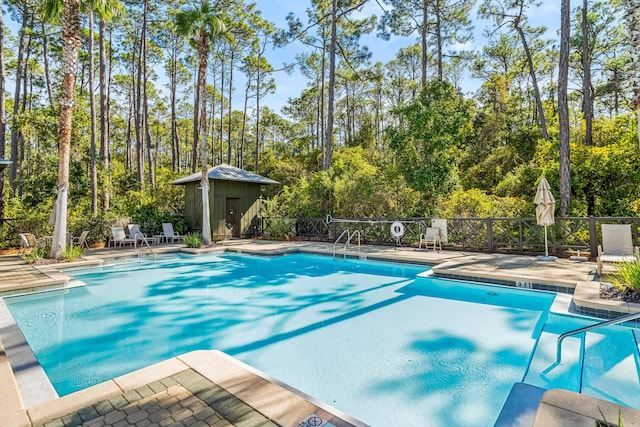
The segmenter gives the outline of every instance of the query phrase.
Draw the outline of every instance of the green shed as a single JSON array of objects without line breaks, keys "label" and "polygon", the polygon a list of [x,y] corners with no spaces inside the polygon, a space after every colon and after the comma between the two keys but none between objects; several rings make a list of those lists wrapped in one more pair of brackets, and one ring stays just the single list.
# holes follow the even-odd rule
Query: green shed
[{"label": "green shed", "polygon": [[[231,237],[242,238],[250,237],[260,228],[261,192],[261,187],[265,185],[280,184],[276,181],[226,164],[221,164],[208,169],[208,175],[210,187],[209,202],[212,239],[217,240]],[[174,185],[185,185],[185,222],[188,229],[193,230],[202,230],[202,204],[200,183],[202,172],[198,172],[171,182]]]}]

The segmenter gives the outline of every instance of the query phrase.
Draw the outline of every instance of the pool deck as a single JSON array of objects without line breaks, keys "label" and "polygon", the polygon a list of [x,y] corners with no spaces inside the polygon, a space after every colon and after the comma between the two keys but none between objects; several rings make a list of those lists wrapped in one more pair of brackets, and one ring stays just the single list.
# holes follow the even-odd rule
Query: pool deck
[{"label": "pool deck", "polygon": [[[313,415],[323,419],[335,426],[361,426],[365,424],[217,351],[199,351],[185,354],[63,397],[58,399],[49,383],[42,386],[43,374],[32,354],[25,354],[26,343],[16,327],[7,326],[0,309],[0,415],[0,426],[73,426],[77,425],[114,426],[134,425],[147,426],[175,425],[216,426],[240,425],[253,426],[263,425],[300,426],[302,421]],[[597,299],[598,283],[595,263],[561,259],[554,262],[539,261],[536,257],[454,251],[436,251],[406,247],[364,246],[346,251],[339,245],[335,255],[337,259],[349,257],[365,259],[396,261],[430,265],[437,276],[473,280],[523,288],[564,292],[564,311],[583,306],[604,312],[640,311],[635,304],[606,305]],[[0,256],[0,297],[63,288],[67,285],[68,277],[54,265],[30,267],[19,256]],[[192,250],[182,245],[153,246],[156,253],[180,251],[190,253],[224,251],[268,255],[304,252],[333,255],[335,245],[328,243],[299,241],[229,240],[208,249]],[[99,265],[110,258],[150,255],[148,250],[127,248],[103,248],[86,250],[82,261],[63,266]],[[538,418],[546,407],[555,409],[554,402],[566,400],[566,395],[548,397],[541,397]],[[568,415],[575,414],[576,399],[572,399]],[[529,414],[523,425],[533,425],[534,414]],[[32,396],[25,396],[26,389],[34,391]]]}]

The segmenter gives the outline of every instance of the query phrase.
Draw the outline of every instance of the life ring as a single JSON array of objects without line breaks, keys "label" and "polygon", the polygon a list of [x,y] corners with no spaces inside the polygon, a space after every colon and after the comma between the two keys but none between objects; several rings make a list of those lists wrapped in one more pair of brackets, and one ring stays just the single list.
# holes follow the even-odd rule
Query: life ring
[{"label": "life ring", "polygon": [[333,220],[331,215],[329,213],[326,217],[325,222],[327,225],[331,224],[331,223]]},{"label": "life ring", "polygon": [[401,222],[397,221],[396,221],[391,224],[390,231],[393,236],[397,238],[401,238],[404,235],[405,231],[405,227]]}]

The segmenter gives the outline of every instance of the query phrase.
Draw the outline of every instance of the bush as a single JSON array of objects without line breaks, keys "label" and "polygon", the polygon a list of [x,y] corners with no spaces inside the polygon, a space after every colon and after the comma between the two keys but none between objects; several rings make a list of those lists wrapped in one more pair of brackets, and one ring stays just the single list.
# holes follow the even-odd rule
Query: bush
[{"label": "bush", "polygon": [[82,247],[78,246],[71,245],[67,245],[61,255],[61,259],[68,262],[73,261],[77,259],[80,259],[83,255],[83,251]]},{"label": "bush", "polygon": [[295,229],[296,219],[276,217],[278,218],[267,218],[267,224],[264,231],[267,238],[281,237],[286,236],[295,236]]},{"label": "bush", "polygon": [[33,249],[29,252],[22,255],[22,259],[30,264],[34,264],[38,263],[45,258],[48,257],[49,252],[47,248],[39,247]]},{"label": "bush", "polygon": [[620,290],[626,293],[636,292],[640,294],[640,260],[635,260],[637,261],[624,262],[617,265],[616,269],[616,273],[612,280],[613,285]]},{"label": "bush", "polygon": [[185,245],[190,248],[198,248],[202,247],[203,243],[202,236],[200,233],[188,233],[185,237]]}]

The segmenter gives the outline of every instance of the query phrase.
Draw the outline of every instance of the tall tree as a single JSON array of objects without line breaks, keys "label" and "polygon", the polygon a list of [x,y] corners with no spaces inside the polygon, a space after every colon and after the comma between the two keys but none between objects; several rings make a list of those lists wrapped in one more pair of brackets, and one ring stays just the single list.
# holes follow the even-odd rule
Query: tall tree
[{"label": "tall tree", "polygon": [[[3,21],[2,0],[0,0],[0,158],[5,158],[6,134],[6,126],[5,85],[4,47],[4,26]],[[4,218],[5,199],[4,194],[4,177],[0,177],[0,218]]]},{"label": "tall tree", "polygon": [[493,17],[499,29],[504,25],[508,25],[515,30],[518,35],[523,46],[531,80],[531,85],[533,89],[538,119],[543,137],[548,141],[549,137],[538,79],[529,37],[536,37],[544,32],[545,28],[535,28],[528,25],[527,18],[525,12],[528,8],[537,4],[537,0],[510,0],[503,2],[496,0],[485,0],[480,9],[480,15],[485,18]]},{"label": "tall tree", "polygon": [[559,143],[560,207],[559,214],[563,216],[567,215],[571,199],[570,155],[569,114],[567,94],[568,88],[569,50],[570,28],[570,0],[561,0],[560,51],[558,78],[558,105],[559,127]]},{"label": "tall tree", "polygon": [[640,52],[640,0],[623,0],[625,17],[628,29],[628,38],[632,54],[632,58],[630,66],[631,72],[631,79],[633,91],[632,106],[637,111],[638,127],[638,140],[640,146],[640,55],[637,54]]},{"label": "tall tree", "polygon": [[68,198],[69,182],[69,168],[73,110],[74,104],[75,78],[79,47],[81,43],[80,32],[80,0],[63,0],[62,19],[62,62],[61,66],[62,80],[62,86],[60,116],[58,138],[59,155],[55,222],[50,257],[55,259],[59,258],[66,244]]},{"label": "tall tree", "polygon": [[94,35],[93,31],[94,25],[94,18],[93,11],[89,11],[88,33],[89,55],[89,82],[88,87],[90,103],[90,119],[91,123],[90,130],[90,165],[91,187],[91,212],[94,217],[98,215],[98,183],[97,160],[97,154],[96,139],[97,135],[96,112],[94,85]]},{"label": "tall tree", "polygon": [[99,22],[99,82],[100,94],[99,98],[100,108],[100,157],[102,161],[103,171],[102,182],[103,186],[102,191],[103,196],[102,203],[102,208],[105,213],[110,210],[110,191],[111,187],[110,182],[110,151],[109,128],[109,101],[107,71],[106,32],[106,22],[107,16],[101,16]]},{"label": "tall tree", "polygon": [[331,15],[331,39],[329,49],[329,72],[327,118],[324,146],[323,165],[323,169],[328,170],[331,166],[332,162],[333,144],[334,109],[335,105],[334,96],[335,98],[335,81],[337,38],[337,25],[338,11],[337,0],[332,0]]},{"label": "tall tree", "polygon": [[380,21],[379,28],[383,37],[387,40],[391,33],[403,36],[407,36],[415,33],[419,33],[421,52],[421,87],[425,87],[427,83],[427,70],[429,58],[429,45],[433,46],[435,52],[437,77],[442,80],[445,51],[445,45],[462,44],[466,43],[472,36],[469,14],[475,2],[471,0],[385,0],[385,3],[394,6],[384,12]]},{"label": "tall tree", "polygon": [[19,34],[19,42],[16,73],[12,122],[11,129],[11,157],[12,163],[10,167],[10,186],[15,192],[16,188],[17,171],[19,164],[19,144],[20,134],[18,122],[19,117],[22,82],[23,78],[25,43],[26,36],[30,19],[31,11],[31,5],[29,1],[25,1],[21,6],[22,17],[21,28]]},{"label": "tall tree", "polygon": [[429,7],[432,0],[384,0],[385,3],[391,5],[391,9],[385,11],[380,22],[379,28],[384,39],[389,39],[391,34],[395,34],[403,36],[407,36],[417,32],[420,38],[421,55],[420,59],[421,69],[421,87],[425,87],[427,83],[428,53],[429,19]]},{"label": "tall tree", "polygon": [[194,38],[199,61],[197,90],[200,104],[200,110],[198,116],[198,136],[200,140],[200,158],[202,170],[201,182],[202,206],[202,225],[203,243],[208,246],[212,240],[211,231],[209,201],[209,184],[207,158],[207,140],[206,136],[207,128],[206,99],[206,77],[209,51],[211,45],[219,35],[225,31],[225,26],[212,6],[207,0],[203,0],[194,7],[183,10],[176,15],[176,27],[178,34]]},{"label": "tall tree", "polygon": [[592,145],[592,132],[593,110],[592,85],[591,72],[591,64],[589,31],[588,8],[588,0],[583,0],[583,4],[581,10],[582,53],[583,83],[582,82],[583,102],[583,115],[585,122],[585,145],[589,146]]}]

